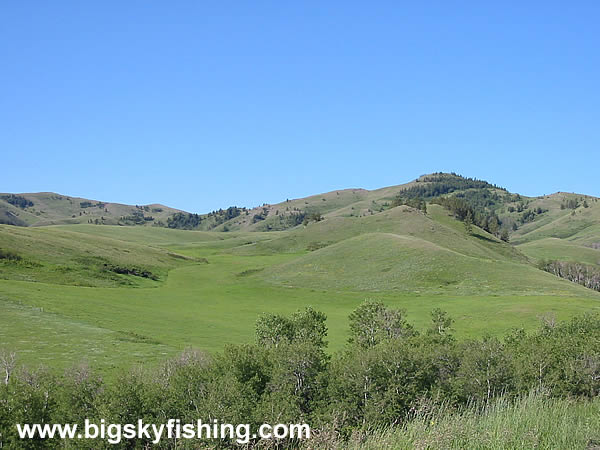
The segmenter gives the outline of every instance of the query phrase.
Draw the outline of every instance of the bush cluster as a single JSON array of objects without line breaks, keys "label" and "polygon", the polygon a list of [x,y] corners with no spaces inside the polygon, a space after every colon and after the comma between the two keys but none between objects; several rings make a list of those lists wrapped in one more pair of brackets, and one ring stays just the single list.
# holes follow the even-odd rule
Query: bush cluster
[{"label": "bush cluster", "polygon": [[33,206],[34,204],[33,202],[25,198],[25,197],[13,194],[7,194],[9,195],[4,195],[0,197],[2,199],[14,206],[18,207],[22,209]]}]

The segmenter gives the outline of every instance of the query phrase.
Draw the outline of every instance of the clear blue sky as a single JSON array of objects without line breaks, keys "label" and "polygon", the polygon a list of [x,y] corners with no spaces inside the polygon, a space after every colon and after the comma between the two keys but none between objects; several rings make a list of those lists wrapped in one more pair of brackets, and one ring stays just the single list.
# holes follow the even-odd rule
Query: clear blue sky
[{"label": "clear blue sky", "polygon": [[600,195],[600,3],[596,1],[469,1],[391,2],[135,1],[40,1],[4,1],[0,6],[0,138],[2,169],[0,192],[50,191],[108,201],[140,204],[158,202],[200,213],[228,205],[251,206],[348,187],[374,188],[403,183],[430,171],[454,171],[493,182],[529,196],[564,190]]}]

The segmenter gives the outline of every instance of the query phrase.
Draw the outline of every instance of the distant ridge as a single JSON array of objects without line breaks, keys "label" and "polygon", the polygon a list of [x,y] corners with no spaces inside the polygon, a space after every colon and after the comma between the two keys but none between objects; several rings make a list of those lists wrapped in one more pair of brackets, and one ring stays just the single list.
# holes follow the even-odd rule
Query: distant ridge
[{"label": "distant ridge", "polygon": [[167,218],[178,212],[183,211],[158,204],[142,205],[131,205],[93,200],[77,197],[73,197],[50,192],[41,192],[39,193],[22,193],[18,194],[0,193],[0,223],[22,226],[38,226],[76,224],[136,225],[160,225],[167,222]]},{"label": "distant ridge", "polygon": [[[550,237],[565,238],[575,234],[587,246],[599,244],[600,205],[596,197],[562,192],[538,197],[529,197],[509,192],[503,188],[483,180],[463,177],[454,173],[439,172],[421,176],[408,183],[371,190],[358,188],[339,190],[252,208],[231,207],[203,214],[195,214],[157,204],[145,205],[127,205],[50,193],[0,194],[0,223],[23,226],[86,224],[159,226],[200,231],[281,231],[304,226],[308,223],[324,219],[362,217],[377,215],[398,205],[418,206],[418,202],[443,204],[447,207],[465,202],[476,216],[474,223],[499,236],[503,232],[510,237],[511,242],[522,243]],[[498,223],[488,229],[485,221],[486,214]]]}]

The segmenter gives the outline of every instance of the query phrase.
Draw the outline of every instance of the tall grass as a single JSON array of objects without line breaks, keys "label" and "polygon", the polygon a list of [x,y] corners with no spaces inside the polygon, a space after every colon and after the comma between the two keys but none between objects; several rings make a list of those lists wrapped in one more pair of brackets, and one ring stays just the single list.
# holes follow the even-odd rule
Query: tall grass
[{"label": "tall grass", "polygon": [[384,449],[600,449],[600,399],[586,400],[552,399],[541,393],[534,393],[514,401],[503,396],[485,407],[470,406],[458,411],[452,411],[447,405],[416,414],[414,418],[402,426],[379,431],[355,434],[348,443],[341,444],[330,436],[316,436],[314,441],[308,444],[308,448],[344,448],[349,450]]}]

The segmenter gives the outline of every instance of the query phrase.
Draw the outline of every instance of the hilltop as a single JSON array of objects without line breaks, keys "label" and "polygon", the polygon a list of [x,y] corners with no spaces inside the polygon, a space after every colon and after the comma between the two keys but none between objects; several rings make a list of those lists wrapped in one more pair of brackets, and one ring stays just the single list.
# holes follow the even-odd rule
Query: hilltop
[{"label": "hilltop", "polygon": [[22,193],[18,194],[0,193],[0,223],[21,226],[44,226],[64,224],[71,224],[138,225],[159,225],[167,221],[167,217],[182,211],[159,204],[141,205],[128,205],[69,196],[48,192],[40,193]]}]

